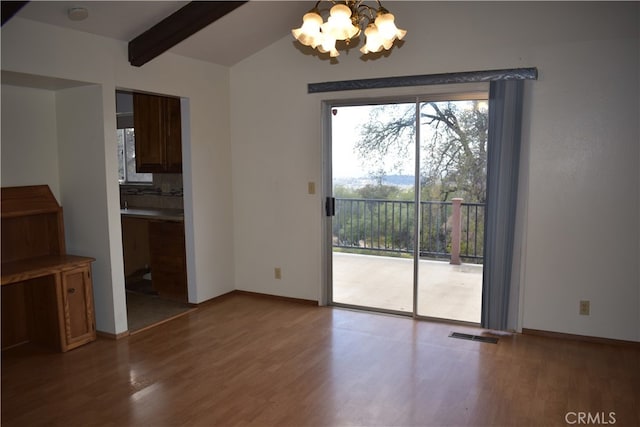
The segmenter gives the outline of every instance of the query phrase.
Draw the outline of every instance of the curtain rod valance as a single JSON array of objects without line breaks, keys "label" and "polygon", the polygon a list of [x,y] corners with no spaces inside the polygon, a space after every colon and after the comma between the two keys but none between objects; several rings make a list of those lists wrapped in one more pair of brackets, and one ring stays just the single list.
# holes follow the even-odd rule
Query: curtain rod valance
[{"label": "curtain rod valance", "polygon": [[477,71],[435,74],[425,75],[403,76],[354,80],[337,81],[333,82],[313,83],[308,84],[308,93],[315,93],[339,91],[401,87],[448,84],[480,82],[486,82],[504,80],[536,80],[538,75],[537,68],[524,68]]}]

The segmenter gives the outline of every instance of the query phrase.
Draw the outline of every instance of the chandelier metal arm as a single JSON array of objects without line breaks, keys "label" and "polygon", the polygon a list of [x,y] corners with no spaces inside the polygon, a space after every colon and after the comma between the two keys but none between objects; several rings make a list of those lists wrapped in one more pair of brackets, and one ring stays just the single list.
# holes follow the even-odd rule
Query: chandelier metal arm
[{"label": "chandelier metal arm", "polygon": [[[367,19],[367,25],[374,21],[375,17],[374,12],[376,12],[376,10],[370,6],[369,6],[365,4],[358,4],[356,12],[356,16],[361,22]],[[363,16],[360,16],[361,11],[363,12]],[[368,17],[364,14],[368,12]]]}]

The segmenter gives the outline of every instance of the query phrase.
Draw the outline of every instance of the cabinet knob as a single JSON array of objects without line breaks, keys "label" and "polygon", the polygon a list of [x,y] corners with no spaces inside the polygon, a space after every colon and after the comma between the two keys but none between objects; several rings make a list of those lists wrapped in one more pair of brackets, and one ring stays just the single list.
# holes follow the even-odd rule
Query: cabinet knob
[{"label": "cabinet knob", "polygon": [[77,289],[73,288],[69,288],[68,291],[69,294],[71,294],[75,293],[75,290]]}]

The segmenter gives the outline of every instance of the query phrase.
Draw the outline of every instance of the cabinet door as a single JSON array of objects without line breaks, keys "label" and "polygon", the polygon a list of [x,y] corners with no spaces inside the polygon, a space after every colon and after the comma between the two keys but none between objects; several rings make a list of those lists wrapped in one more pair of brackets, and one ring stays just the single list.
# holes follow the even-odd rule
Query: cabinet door
[{"label": "cabinet door", "polygon": [[180,301],[187,302],[187,287],[186,262],[184,231],[184,226],[182,222],[170,221],[149,221],[149,239],[152,281],[154,289],[158,292],[160,296]]},{"label": "cabinet door", "polygon": [[94,306],[93,301],[90,265],[84,266],[62,272],[62,289],[64,320],[64,331],[61,331],[64,336],[63,343],[63,351],[69,350],[85,343],[95,340],[96,336],[95,327]]},{"label": "cabinet door", "polygon": [[181,126],[181,118],[180,99],[160,96],[133,93],[136,158],[136,171],[140,173],[182,173]]},{"label": "cabinet door", "polygon": [[166,172],[173,173],[182,173],[182,153],[181,146],[182,142],[181,135],[181,118],[180,99],[174,98],[164,98],[165,104],[166,134]]},{"label": "cabinet door", "polygon": [[164,102],[164,98],[159,96],[133,93],[134,113],[135,144],[136,154],[136,171],[139,173],[157,173],[165,171],[165,149]]}]

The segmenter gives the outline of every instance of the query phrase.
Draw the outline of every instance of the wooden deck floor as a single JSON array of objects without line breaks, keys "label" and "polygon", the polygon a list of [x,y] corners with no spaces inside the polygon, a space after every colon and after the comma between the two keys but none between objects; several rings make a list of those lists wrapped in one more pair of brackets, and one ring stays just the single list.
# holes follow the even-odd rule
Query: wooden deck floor
[{"label": "wooden deck floor", "polygon": [[640,425],[640,349],[571,341],[535,336],[503,336],[497,345],[448,338],[451,331],[481,334],[483,330],[392,316],[307,305],[242,294],[232,294],[186,315],[136,335],[116,341],[103,339],[64,354],[23,347],[2,353],[2,426],[59,426],[308,426],[467,426],[486,425],[515,426],[565,426],[567,412],[615,413],[616,426]]}]

